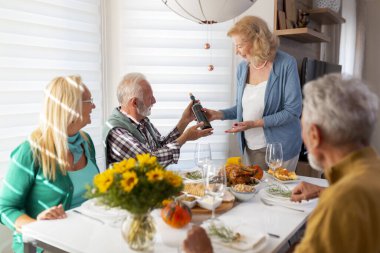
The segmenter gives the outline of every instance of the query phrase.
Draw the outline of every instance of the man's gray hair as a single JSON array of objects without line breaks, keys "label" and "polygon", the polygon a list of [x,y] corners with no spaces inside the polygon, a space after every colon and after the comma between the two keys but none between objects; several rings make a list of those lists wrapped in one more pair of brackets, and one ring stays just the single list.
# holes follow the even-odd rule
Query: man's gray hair
[{"label": "man's gray hair", "polygon": [[117,88],[117,98],[120,105],[126,104],[131,99],[135,97],[136,97],[141,100],[143,99],[143,91],[140,84],[141,81],[146,81],[146,77],[142,74],[140,73],[134,72],[126,75],[123,78],[119,84]]},{"label": "man's gray hair", "polygon": [[370,145],[370,140],[374,129],[377,118],[378,106],[378,97],[368,89],[368,87],[361,80],[337,74],[329,74],[314,81],[308,82],[303,89],[304,96],[303,109],[303,121],[307,124],[316,124],[321,128],[322,134],[327,141],[333,144],[343,144],[360,142],[366,145]]}]

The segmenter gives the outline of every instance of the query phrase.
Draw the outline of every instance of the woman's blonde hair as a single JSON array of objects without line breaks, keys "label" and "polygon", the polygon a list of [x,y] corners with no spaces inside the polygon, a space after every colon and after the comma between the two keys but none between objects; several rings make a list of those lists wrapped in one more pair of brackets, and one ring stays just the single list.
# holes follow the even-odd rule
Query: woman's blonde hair
[{"label": "woman's blonde hair", "polygon": [[279,43],[278,37],[271,32],[268,27],[265,21],[259,17],[253,16],[245,16],[236,23],[234,25],[228,32],[227,35],[230,37],[236,35],[241,36],[244,42],[252,43],[252,49],[253,60],[256,62],[272,61],[274,60]]},{"label": "woman's blonde hair", "polygon": [[64,175],[69,165],[68,160],[68,135],[67,131],[69,125],[77,120],[82,118],[82,95],[86,87],[82,84],[82,80],[80,76],[69,76],[67,77],[58,77],[53,79],[49,84],[45,90],[45,96],[43,108],[40,119],[39,126],[31,135],[29,140],[31,144],[33,152],[43,170],[44,176],[49,179],[55,180],[57,165]]}]

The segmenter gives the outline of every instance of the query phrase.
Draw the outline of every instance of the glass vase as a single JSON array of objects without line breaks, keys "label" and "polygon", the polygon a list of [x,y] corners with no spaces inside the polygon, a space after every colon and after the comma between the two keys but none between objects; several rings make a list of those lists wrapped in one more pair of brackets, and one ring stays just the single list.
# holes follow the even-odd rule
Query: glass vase
[{"label": "glass vase", "polygon": [[122,225],[122,234],[125,241],[126,241],[130,248],[136,251],[141,251],[152,250],[154,245],[154,241],[156,230],[155,224],[153,218],[150,213],[142,214],[130,214],[125,220]]}]

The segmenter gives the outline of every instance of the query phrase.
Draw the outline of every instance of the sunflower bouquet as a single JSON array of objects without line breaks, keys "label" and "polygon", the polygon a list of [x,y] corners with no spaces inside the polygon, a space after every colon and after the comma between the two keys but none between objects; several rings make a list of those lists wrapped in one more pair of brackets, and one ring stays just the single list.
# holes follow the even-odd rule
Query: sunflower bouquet
[{"label": "sunflower bouquet", "polygon": [[144,214],[156,208],[161,207],[161,203],[166,199],[178,194],[183,188],[182,178],[174,172],[165,170],[157,161],[157,158],[148,154],[137,155],[136,159],[130,158],[114,164],[107,170],[95,176],[93,181],[94,186],[88,188],[87,195],[90,198],[97,197],[101,203],[111,207],[118,207],[126,210],[134,214]]}]

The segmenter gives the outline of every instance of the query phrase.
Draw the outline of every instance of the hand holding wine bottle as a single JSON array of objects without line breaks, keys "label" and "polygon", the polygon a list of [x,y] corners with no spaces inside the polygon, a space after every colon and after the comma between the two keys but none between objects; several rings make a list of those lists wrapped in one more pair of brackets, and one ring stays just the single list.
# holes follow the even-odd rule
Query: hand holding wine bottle
[{"label": "hand holding wine bottle", "polygon": [[198,122],[198,123],[202,122],[204,123],[202,127],[202,129],[205,129],[212,128],[212,127],[210,123],[203,110],[203,108],[201,104],[197,101],[192,93],[190,93],[190,98],[193,102],[192,110]]}]

